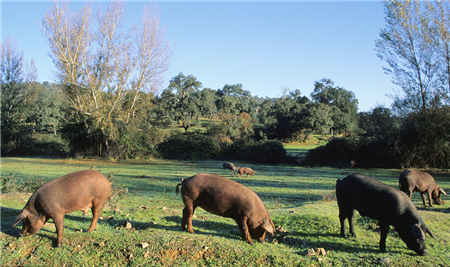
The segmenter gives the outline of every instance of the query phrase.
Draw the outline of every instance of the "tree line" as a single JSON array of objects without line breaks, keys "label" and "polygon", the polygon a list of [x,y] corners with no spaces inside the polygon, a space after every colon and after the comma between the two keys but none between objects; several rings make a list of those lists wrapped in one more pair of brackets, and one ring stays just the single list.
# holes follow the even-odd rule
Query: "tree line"
[{"label": "tree line", "polygon": [[[34,132],[44,129],[60,135],[68,149],[66,153],[122,158],[158,154],[157,146],[172,136],[193,134],[208,136],[224,144],[270,140],[305,142],[312,134],[340,135],[344,138],[333,139],[328,145],[310,153],[306,160],[312,163],[337,164],[353,159],[365,166],[421,166],[450,167],[450,107],[450,4],[445,1],[424,2],[414,1],[384,1],[386,28],[382,29],[375,45],[378,57],[388,65],[383,69],[393,77],[393,82],[401,88],[391,96],[394,101],[392,107],[378,106],[369,111],[358,113],[358,101],[354,93],[334,84],[329,78],[315,81],[313,91],[309,97],[302,95],[300,90],[284,89],[282,97],[260,98],[243,89],[243,84],[226,85],[218,89],[204,88],[195,76],[181,73],[171,79],[168,88],[161,88],[163,74],[167,71],[170,58],[173,52],[170,42],[164,39],[164,27],[159,25],[159,11],[148,6],[144,11],[141,22],[130,30],[121,29],[125,15],[124,3],[116,2],[94,13],[90,4],[70,15],[67,2],[61,3],[55,2],[41,22],[41,28],[50,48],[49,54],[55,64],[54,83],[36,83],[37,72],[33,61],[25,62],[23,55],[14,42],[6,38],[1,49],[1,152],[3,156],[32,153]],[[204,119],[209,121],[205,132],[199,132],[198,127]],[[177,126],[183,131],[173,130],[173,126]]]}]

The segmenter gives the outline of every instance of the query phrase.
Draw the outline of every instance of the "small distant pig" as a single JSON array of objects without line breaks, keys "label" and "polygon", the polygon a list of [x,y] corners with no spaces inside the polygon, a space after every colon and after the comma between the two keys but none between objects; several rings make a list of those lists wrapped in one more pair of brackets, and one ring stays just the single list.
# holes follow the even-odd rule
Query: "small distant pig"
[{"label": "small distant pig", "polygon": [[245,174],[243,173],[247,174],[247,179],[249,174],[252,176],[254,175],[255,171],[248,167],[240,167],[238,170],[238,176],[241,176],[242,178],[242,174]]},{"label": "small distant pig", "polygon": [[81,210],[86,213],[90,207],[94,216],[88,231],[91,231],[95,229],[103,207],[111,197],[111,184],[107,178],[98,171],[89,170],[71,173],[48,182],[39,187],[30,198],[22,211],[17,217],[14,223],[13,227],[17,225],[20,221],[24,221],[20,236],[25,236],[35,234],[49,219],[53,219],[56,228],[57,238],[57,247],[60,247],[62,240],[64,215],[76,211]]},{"label": "small distant pig", "polygon": [[250,189],[245,186],[234,181],[218,175],[208,174],[201,173],[184,180],[175,187],[177,196],[179,192],[179,187],[181,184],[181,193],[185,208],[183,209],[182,228],[184,231],[187,223],[187,232],[193,233],[192,224],[192,217],[196,208],[200,207],[209,212],[217,215],[234,219],[238,223],[242,238],[252,245],[252,238],[256,238],[259,242],[264,243],[266,232],[274,236],[275,228],[266,208],[260,198]]},{"label": "small distant pig", "polygon": [[239,167],[236,167],[233,163],[229,162],[224,162],[223,165],[223,169],[228,169],[230,170],[230,174],[234,172],[236,172],[237,173],[239,169]]},{"label": "small distant pig", "polygon": [[439,187],[433,177],[427,173],[417,170],[408,169],[400,175],[399,180],[399,186],[400,190],[404,192],[411,198],[412,193],[417,192],[421,194],[424,206],[426,206],[425,192],[428,196],[429,205],[433,208],[432,201],[433,198],[434,203],[438,205],[442,205],[441,194],[447,195],[443,189]]},{"label": "small distant pig", "polygon": [[356,209],[362,215],[378,220],[381,232],[380,242],[379,245],[381,250],[386,250],[386,239],[390,224],[394,226],[400,237],[410,249],[414,250],[417,254],[422,255],[428,254],[425,244],[425,232],[434,238],[434,236],[429,228],[425,225],[416,208],[406,194],[390,186],[384,184],[372,178],[358,174],[352,174],[341,180],[337,180],[336,187],[336,195],[339,208],[339,216],[341,224],[341,233],[344,238],[347,238],[345,223],[345,219],[349,219],[350,233],[356,237],[354,230],[354,217]]}]

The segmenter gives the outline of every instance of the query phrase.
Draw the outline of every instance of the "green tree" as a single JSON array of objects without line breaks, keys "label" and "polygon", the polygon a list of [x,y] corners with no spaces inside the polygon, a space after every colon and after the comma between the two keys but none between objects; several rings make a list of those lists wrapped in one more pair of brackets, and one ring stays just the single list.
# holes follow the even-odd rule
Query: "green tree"
[{"label": "green tree", "polygon": [[37,130],[43,129],[53,131],[56,136],[58,128],[61,124],[64,117],[61,111],[61,104],[56,95],[58,93],[51,89],[52,85],[47,84],[49,83],[39,84],[35,83],[36,88],[41,88],[36,103],[32,108],[32,114],[27,121],[36,126]]},{"label": "green tree", "polygon": [[25,62],[22,51],[18,51],[17,44],[13,42],[7,37],[1,47],[1,61],[0,72],[1,94],[1,145],[2,155],[10,153],[24,152],[29,144],[28,139],[31,138],[32,131],[31,126],[26,123],[29,116],[31,116],[32,109],[39,93],[39,87],[36,87],[36,82],[37,72],[32,59],[29,64]]},{"label": "green tree", "polygon": [[309,114],[308,105],[310,101],[307,97],[301,95],[301,91],[297,90],[288,92],[286,88],[283,97],[275,99],[272,106],[266,102],[267,108],[270,109],[264,119],[269,124],[266,124],[267,128],[267,136],[271,139],[277,139],[281,140],[290,139],[297,139],[302,132],[310,126],[307,120]]},{"label": "green tree", "polygon": [[251,95],[249,91],[244,90],[242,84],[228,85],[227,83],[223,88],[216,91],[215,103],[220,122],[215,127],[215,132],[219,132],[232,140],[243,138],[253,134],[253,123],[250,123],[253,119],[256,113],[257,103]]},{"label": "green tree", "polygon": [[204,88],[204,89],[197,92],[199,101],[199,108],[202,115],[202,116],[206,116],[210,119],[212,119],[217,110],[217,108],[215,104],[215,101],[216,91],[209,88]]},{"label": "green tree", "polygon": [[400,127],[400,122],[399,118],[394,115],[390,109],[382,106],[374,107],[370,112],[362,112],[358,114],[359,116],[358,124],[363,136],[370,137],[370,138],[380,140],[388,138],[392,138],[398,131]]},{"label": "green tree", "polygon": [[216,95],[216,105],[218,113],[233,114],[238,115],[244,112],[249,114],[252,116],[256,113],[257,102],[254,100],[249,91],[244,90],[242,84],[229,85],[227,84],[221,89],[217,90]]},{"label": "green tree", "polygon": [[311,98],[313,102],[327,105],[331,107],[332,129],[333,132],[338,132],[342,133],[356,131],[357,119],[358,101],[355,97],[354,93],[338,86],[334,86],[334,82],[329,79],[323,79],[314,83],[314,90],[311,94]]},{"label": "green tree", "polygon": [[185,76],[185,75],[181,73],[171,79],[171,80],[168,88],[164,90],[161,98],[166,102],[163,104],[165,111],[169,118],[173,121],[180,124],[185,130],[186,133],[190,127],[198,124],[200,116],[202,115],[200,108],[200,101],[198,92],[201,87],[201,83],[192,75]]}]

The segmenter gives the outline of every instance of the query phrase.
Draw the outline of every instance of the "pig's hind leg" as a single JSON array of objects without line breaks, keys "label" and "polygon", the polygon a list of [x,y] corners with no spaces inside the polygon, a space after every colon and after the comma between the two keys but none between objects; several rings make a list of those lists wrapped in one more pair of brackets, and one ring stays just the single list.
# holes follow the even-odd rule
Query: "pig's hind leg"
[{"label": "pig's hind leg", "polygon": [[349,223],[349,228],[350,234],[352,234],[355,238],[356,236],[356,235],[354,231],[354,216],[356,212],[356,210],[348,210],[340,209],[339,211],[339,215],[341,226],[341,235],[345,238],[347,238],[347,234],[345,224],[345,220],[348,219]]},{"label": "pig's hind leg", "polygon": [[183,209],[182,226],[182,230],[184,231],[186,227],[186,223],[187,225],[187,231],[190,233],[194,233],[194,231],[192,227],[192,217],[196,207],[194,207],[193,203],[189,201],[185,201],[185,208]]},{"label": "pig's hind leg", "polygon": [[103,206],[104,205],[98,202],[100,201],[95,201],[95,199],[92,203],[91,212],[92,210],[93,218],[91,224],[87,231],[90,232],[96,229],[97,225],[97,222],[101,214]]}]

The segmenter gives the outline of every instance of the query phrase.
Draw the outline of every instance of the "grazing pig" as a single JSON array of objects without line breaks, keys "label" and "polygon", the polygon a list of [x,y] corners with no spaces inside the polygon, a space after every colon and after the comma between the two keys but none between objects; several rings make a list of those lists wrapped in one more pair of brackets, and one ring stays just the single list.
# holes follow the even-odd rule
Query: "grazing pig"
[{"label": "grazing pig", "polygon": [[249,174],[252,176],[254,175],[255,171],[248,167],[240,167],[238,171],[238,176],[241,176],[242,178],[242,174],[245,174],[243,173],[247,174],[247,179]]},{"label": "grazing pig", "polygon": [[64,215],[68,213],[80,210],[86,213],[90,207],[94,216],[88,231],[91,231],[95,229],[103,207],[111,196],[111,184],[107,178],[98,171],[89,170],[71,173],[48,182],[39,187],[30,198],[22,211],[17,217],[14,223],[13,227],[23,220],[23,227],[20,236],[25,236],[35,234],[49,219],[53,219],[56,228],[57,238],[57,247],[60,247],[63,233],[63,225]]},{"label": "grazing pig", "polygon": [[426,206],[425,192],[428,196],[429,206],[433,207],[431,198],[434,202],[434,204],[442,205],[441,194],[447,195],[443,189],[439,187],[433,177],[427,173],[423,172],[419,170],[414,170],[408,169],[400,175],[399,180],[399,186],[400,190],[404,192],[411,198],[412,193],[417,192],[421,194],[424,206]]},{"label": "grazing pig", "polygon": [[224,162],[223,165],[223,169],[228,169],[230,170],[230,174],[233,174],[231,173],[235,172],[237,173],[239,169],[239,167],[236,167],[233,163],[229,162]]},{"label": "grazing pig", "polygon": [[386,239],[390,224],[394,226],[400,237],[406,244],[411,249],[420,255],[426,255],[428,252],[425,245],[425,232],[434,238],[434,236],[430,230],[424,223],[417,210],[409,198],[402,192],[394,188],[369,177],[358,174],[352,174],[341,180],[337,180],[336,187],[336,193],[339,210],[339,216],[341,224],[341,233],[343,237],[347,237],[345,225],[345,219],[349,219],[350,233],[355,236],[353,219],[357,209],[361,216],[366,216],[378,220],[381,232],[379,247],[382,251],[386,249]]},{"label": "grazing pig", "polygon": [[234,181],[218,175],[208,174],[198,174],[185,180],[176,186],[176,193],[179,194],[179,187],[181,184],[181,193],[185,208],[183,209],[182,228],[184,231],[187,223],[187,231],[193,234],[192,223],[192,217],[196,208],[200,207],[209,212],[217,215],[234,219],[238,223],[242,238],[252,245],[252,238],[256,238],[259,242],[264,243],[266,232],[274,236],[275,228],[266,208],[260,198],[251,190],[245,186]]}]

